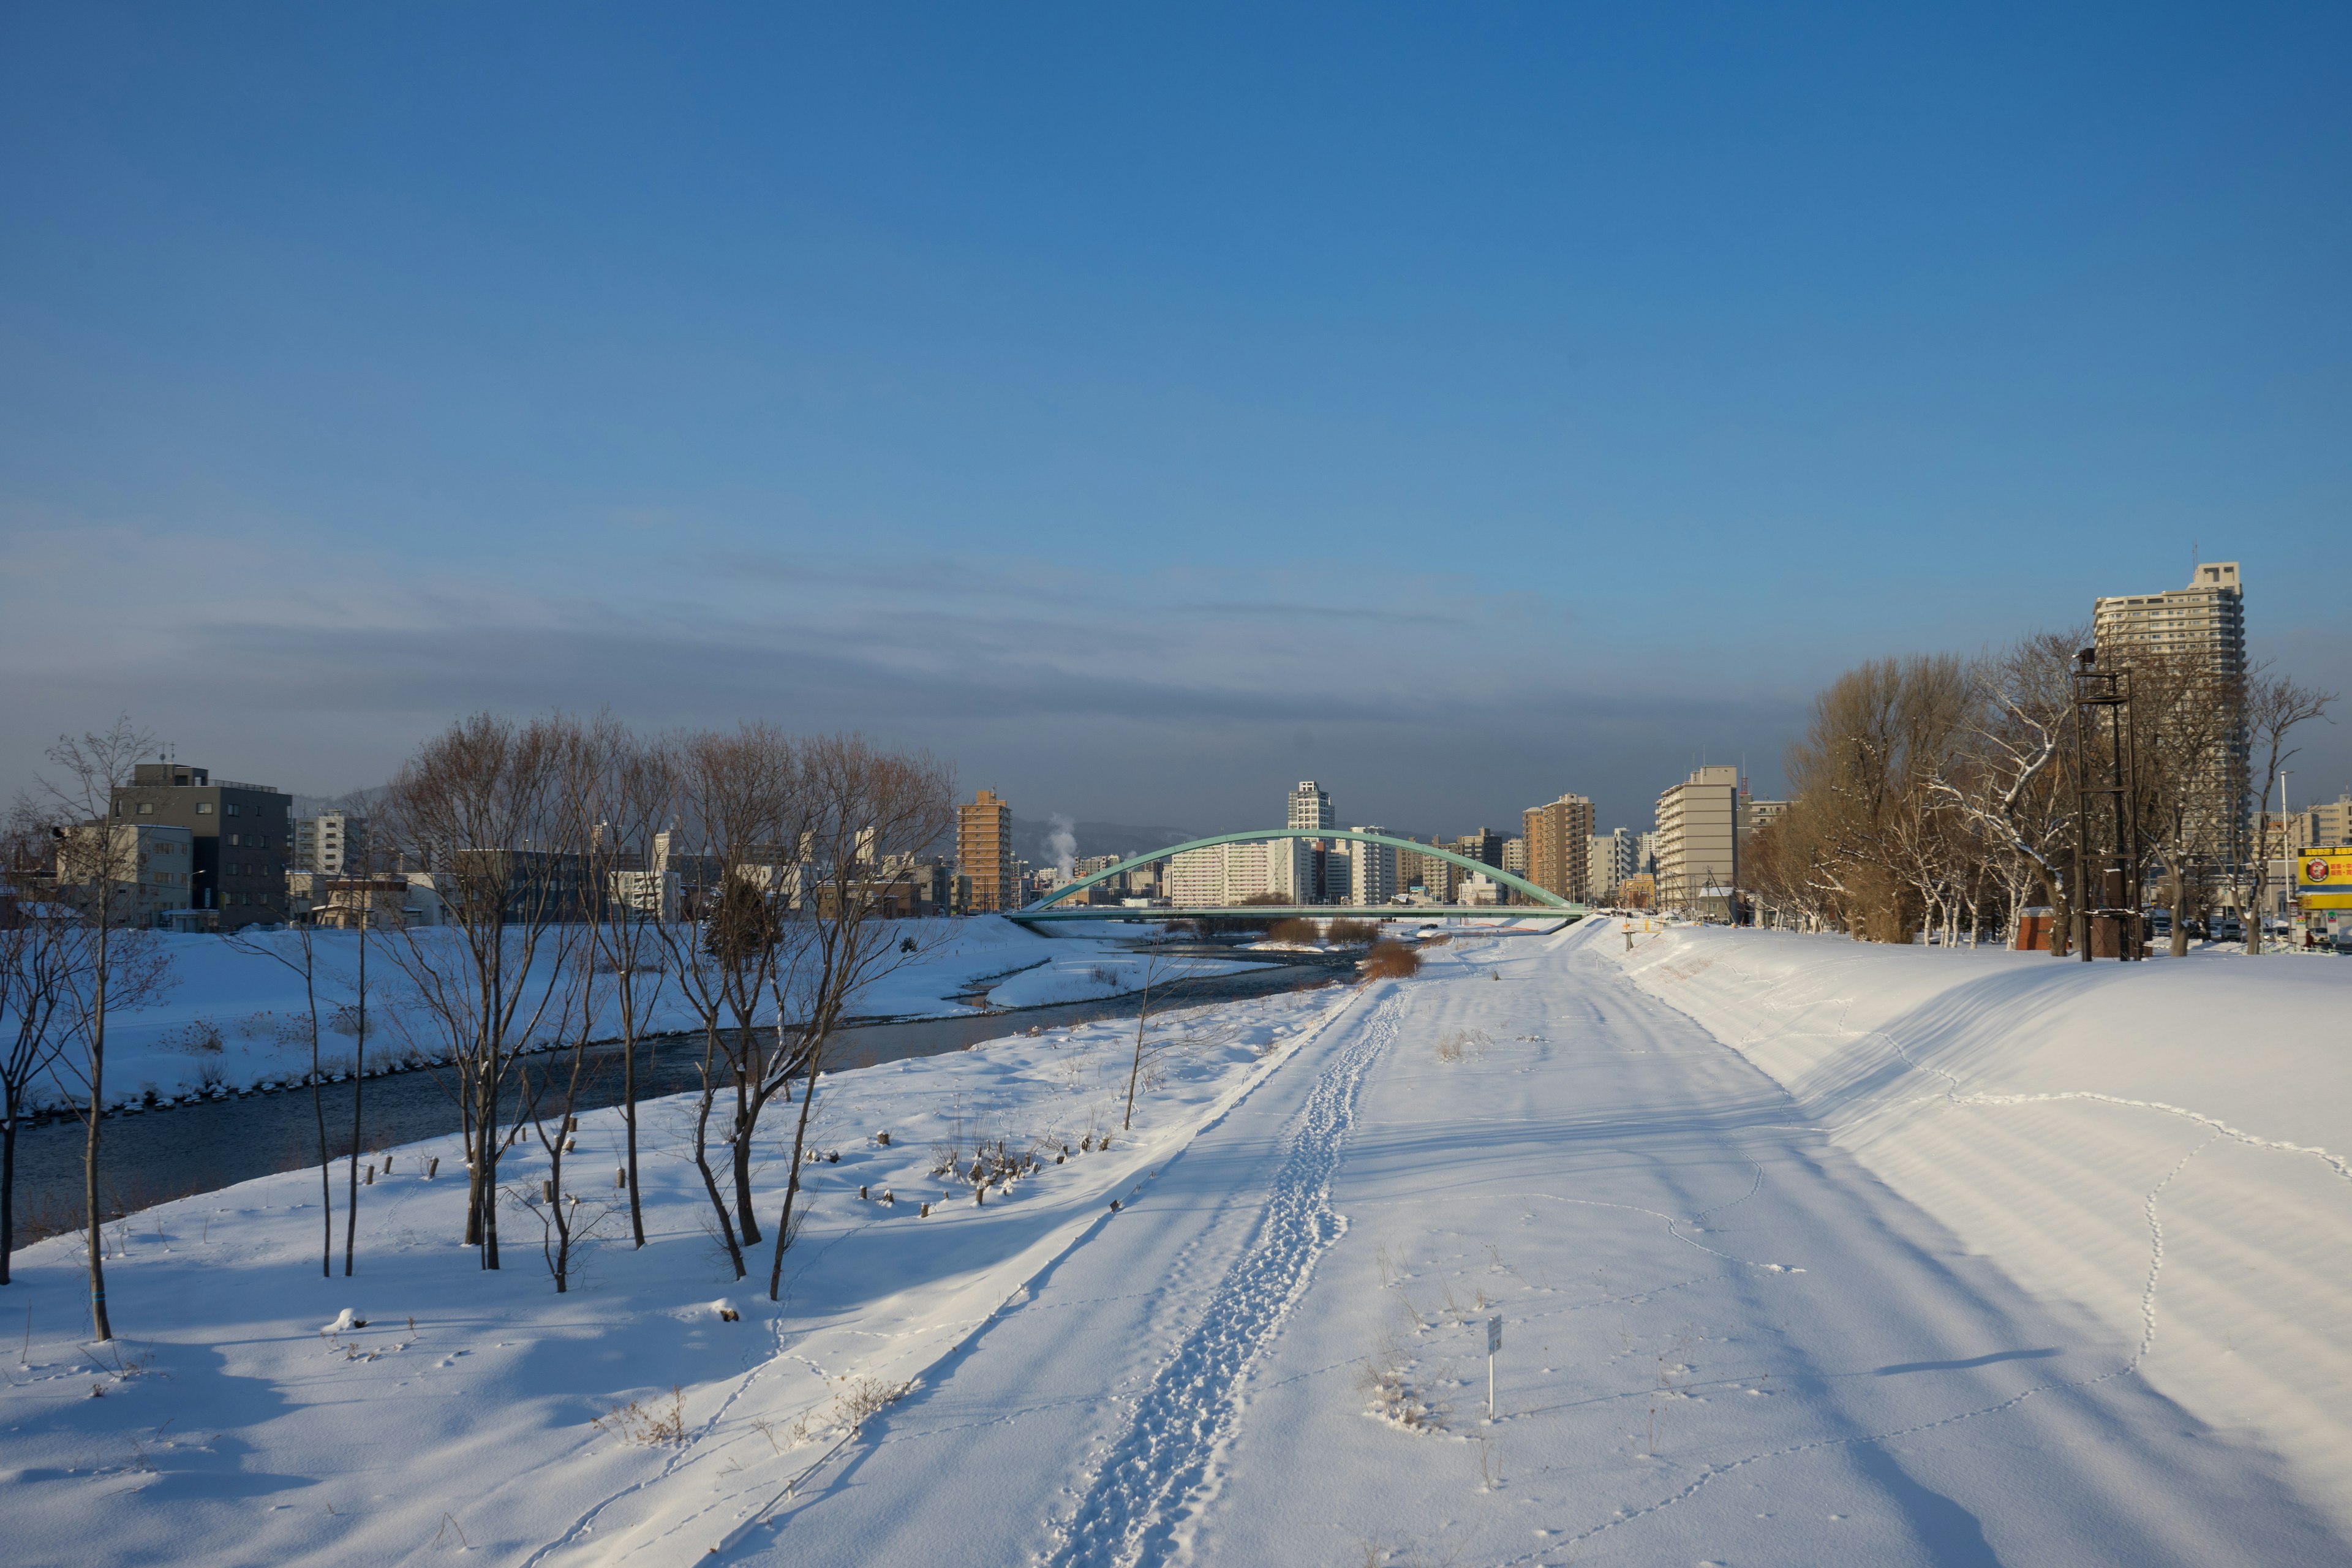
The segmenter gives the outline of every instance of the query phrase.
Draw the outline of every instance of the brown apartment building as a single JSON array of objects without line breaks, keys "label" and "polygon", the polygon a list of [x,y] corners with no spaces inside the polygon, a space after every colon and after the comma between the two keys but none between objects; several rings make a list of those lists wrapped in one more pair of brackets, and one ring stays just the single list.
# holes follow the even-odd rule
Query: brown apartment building
[{"label": "brown apartment building", "polygon": [[211,779],[206,769],[169,763],[136,763],[132,783],[112,791],[111,817],[125,824],[181,826],[190,830],[193,862],[190,871],[188,908],[212,911],[215,929],[233,930],[257,923],[283,923],[288,918],[288,871],[292,827],[288,797],[271,786]]},{"label": "brown apartment building", "polygon": [[1010,805],[987,789],[981,789],[972,803],[959,806],[957,871],[968,888],[966,908],[969,912],[997,912],[1014,907],[1017,896],[1014,887]]},{"label": "brown apartment building", "polygon": [[1595,818],[1593,804],[1586,797],[1566,793],[1555,801],[1523,812],[1527,878],[1546,890],[1571,900],[1583,900],[1589,839],[1592,835]]}]

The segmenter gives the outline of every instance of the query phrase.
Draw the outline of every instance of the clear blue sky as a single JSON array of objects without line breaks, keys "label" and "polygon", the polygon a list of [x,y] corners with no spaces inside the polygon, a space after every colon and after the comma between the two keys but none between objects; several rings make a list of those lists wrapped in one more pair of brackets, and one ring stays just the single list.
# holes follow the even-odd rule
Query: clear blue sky
[{"label": "clear blue sky", "polygon": [[[929,745],[1023,812],[1221,828],[1273,823],[1292,780],[1321,778],[1346,821],[1460,831],[1573,788],[1629,826],[1696,760],[1748,760],[1764,793],[1810,693],[1861,657],[1983,644],[2086,617],[2092,595],[2185,584],[2193,554],[2243,562],[2256,651],[2344,688],[2352,426],[2352,12],[2343,7],[1027,7],[13,5],[0,9],[0,786],[20,784],[47,738],[129,711],[220,773],[321,793],[382,781],[415,739],[466,708],[612,707],[648,724],[766,716]],[[2352,785],[2352,714],[2301,759],[2296,796]]]}]

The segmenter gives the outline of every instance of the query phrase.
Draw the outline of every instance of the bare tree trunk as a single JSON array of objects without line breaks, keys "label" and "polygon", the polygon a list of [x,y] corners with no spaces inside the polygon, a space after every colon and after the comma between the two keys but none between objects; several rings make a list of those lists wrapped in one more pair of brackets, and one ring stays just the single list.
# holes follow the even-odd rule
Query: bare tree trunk
[{"label": "bare tree trunk", "polygon": [[90,1038],[84,1163],[88,1267],[94,1340],[108,1342],[112,1337],[104,1284],[100,1184],[103,1077],[109,948],[106,936],[102,915],[94,987],[94,1013]]},{"label": "bare tree trunk", "polygon": [[715,1041],[707,1037],[703,1072],[704,1085],[699,1100],[693,1147],[695,1162],[717,1216],[722,1240],[732,1262],[737,1279],[746,1276],[742,1247],[738,1238],[731,1211],[724,1197],[708,1156],[708,1128],[718,1088],[711,1075],[718,1051]]},{"label": "bare tree trunk", "polygon": [[353,1078],[352,1144],[349,1190],[347,1194],[344,1274],[347,1279],[352,1275],[359,1182],[358,1168],[363,1140],[362,1111],[366,1030],[366,965],[368,931],[373,911],[373,893],[362,893],[361,910]]},{"label": "bare tree trunk", "polygon": [[780,1300],[782,1263],[793,1232],[793,1221],[797,1196],[801,1189],[807,1134],[818,1083],[822,1041],[812,1041],[806,1049],[808,1077],[796,1119],[788,1184],[774,1240],[769,1291],[771,1300]]},{"label": "bare tree trunk", "polygon": [[0,1287],[12,1282],[10,1261],[14,1242],[14,1174],[20,1101],[16,1084],[10,1083],[0,1087],[5,1097],[5,1121],[0,1122]]}]

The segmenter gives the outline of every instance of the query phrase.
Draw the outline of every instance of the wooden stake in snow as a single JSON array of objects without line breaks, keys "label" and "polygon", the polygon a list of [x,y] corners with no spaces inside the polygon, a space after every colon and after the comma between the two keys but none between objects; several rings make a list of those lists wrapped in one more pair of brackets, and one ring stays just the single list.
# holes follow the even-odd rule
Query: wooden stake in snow
[{"label": "wooden stake in snow", "polygon": [[1495,1418],[1496,1398],[1496,1356],[1502,1345],[1502,1318],[1494,1315],[1487,1320],[1487,1336],[1488,1385],[1486,1417],[1490,1424]]}]

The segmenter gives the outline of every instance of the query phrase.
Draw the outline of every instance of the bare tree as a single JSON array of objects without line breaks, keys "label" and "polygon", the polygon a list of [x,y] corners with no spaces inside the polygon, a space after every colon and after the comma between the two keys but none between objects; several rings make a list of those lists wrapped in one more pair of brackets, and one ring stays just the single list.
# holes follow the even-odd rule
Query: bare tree
[{"label": "bare tree", "polygon": [[[323,1081],[320,1048],[319,975],[315,930],[308,922],[296,922],[287,933],[257,933],[247,930],[230,933],[225,940],[233,950],[276,962],[299,977],[304,987],[306,1006],[306,1039],[309,1054],[308,1080],[314,1114],[322,1198],[322,1277],[331,1277],[333,1230],[331,1194],[331,1157],[328,1143],[323,1105]],[[357,1159],[357,1142],[354,1139],[353,1158]]]},{"label": "bare tree", "polygon": [[655,865],[654,840],[673,816],[677,788],[672,751],[664,742],[641,740],[606,714],[587,728],[568,775],[567,789],[575,818],[586,825],[588,879],[601,890],[601,916],[590,931],[597,967],[608,971],[622,1047],[622,1109],[625,1140],[624,1176],[635,1247],[646,1246],[639,1174],[638,1048],[669,973],[663,960],[661,932],[674,920],[684,896],[677,873]]},{"label": "bare tree", "polygon": [[2027,880],[2038,882],[2053,913],[2052,951],[2062,957],[2066,952],[2072,895],[2068,880],[2074,825],[2066,736],[2073,708],[2068,669],[2074,651],[2088,639],[2087,628],[2029,634],[2000,653],[1978,659],[1970,669],[1975,696],[1955,762],[1957,771],[1938,777],[1936,784],[1982,839],[2005,846],[2011,855],[1988,855],[1985,870],[2003,886],[2013,924]]},{"label": "bare tree", "polygon": [[2262,759],[2262,792],[2253,853],[2247,859],[2247,886],[2241,903],[2245,915],[2246,952],[2255,955],[2263,951],[2260,907],[2266,889],[2268,868],[2268,798],[2272,782],[2299,750],[2286,745],[2293,731],[2305,721],[2323,718],[2338,695],[2301,685],[2285,676],[2258,669],[2249,679],[2246,689],[2246,718],[2253,752]]},{"label": "bare tree", "polygon": [[[785,913],[799,894],[806,812],[800,753],[791,738],[764,723],[746,723],[733,731],[690,734],[677,742],[675,767],[683,837],[713,896],[660,927],[670,971],[703,1029],[702,1084],[693,1139],[694,1158],[738,1278],[749,1273],[743,1250],[761,1240],[751,1190],[752,1133],[769,1099],[788,1086],[793,1066],[781,1018],[759,1027],[783,952]],[[723,1135],[731,1163],[732,1205],[710,1161],[711,1121],[723,1094],[731,1100]]]},{"label": "bare tree", "polygon": [[608,1210],[598,1207],[584,1225],[580,1219],[580,1196],[564,1186],[564,1161],[572,1147],[580,1096],[591,1080],[589,1046],[596,1032],[603,993],[597,982],[597,949],[592,944],[580,944],[566,953],[571,992],[560,1016],[569,1023],[561,1049],[546,1067],[536,1072],[528,1059],[520,1065],[517,1121],[529,1123],[548,1157],[550,1173],[536,1194],[526,1189],[511,1194],[542,1224],[543,1254],[558,1293],[567,1293],[573,1274],[574,1248]]},{"label": "bare tree", "polygon": [[830,1042],[859,995],[880,978],[925,954],[927,942],[889,917],[896,909],[911,909],[912,897],[900,897],[916,858],[930,849],[954,821],[952,771],[927,754],[886,752],[856,735],[830,735],[805,741],[800,748],[803,834],[799,907],[786,934],[787,959],[771,972],[779,1041],[777,1066],[787,1080],[796,1068],[803,1079],[787,1184],[774,1239],[769,1289],[772,1300],[780,1299],[783,1257],[793,1239],[813,1113]]},{"label": "bare tree", "polygon": [[58,893],[90,931],[89,962],[65,992],[65,1003],[81,1050],[77,1070],[85,1089],[84,1190],[89,1281],[94,1340],[112,1339],[102,1268],[100,1174],[106,1037],[111,1010],[153,1001],[169,984],[169,961],[148,931],[138,928],[145,851],[137,826],[114,820],[113,792],[133,781],[135,763],[153,751],[153,741],[124,715],[105,732],[61,737],[46,753],[58,773],[44,776],[36,814],[47,816],[58,847]]},{"label": "bare tree", "polygon": [[594,893],[579,883],[580,854],[572,816],[562,809],[562,763],[574,723],[556,717],[520,723],[481,713],[457,722],[423,746],[394,779],[382,807],[389,837],[428,861],[447,914],[446,926],[401,929],[386,945],[425,1026],[437,1031],[454,1066],[470,1180],[465,1240],[479,1247],[482,1268],[499,1268],[497,1164],[522,1126],[506,1099],[519,1058],[562,1006],[570,949],[584,937],[580,906]]},{"label": "bare tree", "polygon": [[95,949],[89,931],[57,901],[54,880],[44,848],[47,835],[20,819],[0,843],[0,889],[11,896],[13,905],[0,922],[0,1286],[11,1282],[9,1259],[14,1248],[14,1179],[17,1133],[29,1106],[32,1086],[50,1070],[68,1040],[67,998],[86,984]]},{"label": "bare tree", "polygon": [[1143,972],[1121,1131],[1131,1130],[1133,1110],[1147,1062],[1171,1046],[1150,1042],[1148,1037],[1155,1005],[1164,1010],[1181,992],[1186,983],[1200,978],[1202,968],[1196,956],[1179,951],[1164,932],[1142,944]]}]

